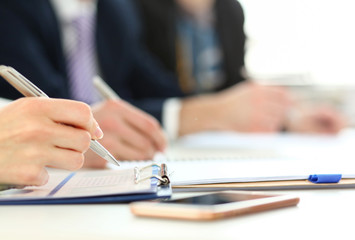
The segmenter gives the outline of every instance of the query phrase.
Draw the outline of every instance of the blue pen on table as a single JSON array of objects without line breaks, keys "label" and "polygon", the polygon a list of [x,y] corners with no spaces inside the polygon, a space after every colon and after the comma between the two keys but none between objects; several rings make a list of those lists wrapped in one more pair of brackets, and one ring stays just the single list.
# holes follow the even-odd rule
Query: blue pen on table
[{"label": "blue pen on table", "polygon": [[[15,88],[26,97],[43,97],[50,98],[46,94],[26,78],[14,69],[14,68],[6,66],[0,66],[0,73],[4,78],[6,80]],[[116,165],[119,166],[118,161],[114,158],[110,152],[103,147],[99,142],[95,140],[91,140],[90,147],[92,150],[107,161]]]}]

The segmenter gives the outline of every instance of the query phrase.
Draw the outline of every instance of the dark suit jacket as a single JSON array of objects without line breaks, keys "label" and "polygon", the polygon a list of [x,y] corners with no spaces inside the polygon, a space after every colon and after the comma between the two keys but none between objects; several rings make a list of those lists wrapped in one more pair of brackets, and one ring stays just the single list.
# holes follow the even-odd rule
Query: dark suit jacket
[{"label": "dark suit jacket", "polygon": [[[140,27],[135,10],[130,0],[98,0],[97,14],[96,45],[99,65],[102,76],[106,81],[122,98],[126,99],[161,120],[162,102],[168,97],[175,96],[182,96],[175,77],[170,73],[163,71],[158,62],[148,54],[139,42]],[[68,80],[60,29],[57,18],[49,0],[0,0],[0,64],[12,66],[32,81],[51,97],[62,98],[69,98]],[[0,81],[0,96],[12,99],[21,97],[6,81]]]},{"label": "dark suit jacket", "polygon": [[[154,55],[160,59],[165,68],[177,74],[176,63],[176,24],[178,13],[178,7],[174,0],[136,0],[136,3],[139,8],[142,22],[143,22],[143,40],[148,48]],[[245,43],[246,38],[243,27],[244,23],[244,14],[241,5],[235,0],[216,0],[214,7],[216,22],[216,27],[219,38],[224,59],[224,72],[226,76],[226,84],[221,88],[226,88],[234,84],[245,80],[241,71],[244,67]]]}]

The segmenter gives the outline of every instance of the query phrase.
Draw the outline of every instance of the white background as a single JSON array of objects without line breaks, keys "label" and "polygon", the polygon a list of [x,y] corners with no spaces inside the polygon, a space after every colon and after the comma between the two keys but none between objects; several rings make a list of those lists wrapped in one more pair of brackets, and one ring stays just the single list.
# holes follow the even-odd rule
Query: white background
[{"label": "white background", "polygon": [[324,85],[355,85],[355,13],[355,1],[349,0],[253,0],[240,0],[245,12],[246,19],[245,30],[249,38],[247,52],[246,62],[249,72],[254,76],[271,79],[283,76],[293,78],[300,78],[307,82]]}]

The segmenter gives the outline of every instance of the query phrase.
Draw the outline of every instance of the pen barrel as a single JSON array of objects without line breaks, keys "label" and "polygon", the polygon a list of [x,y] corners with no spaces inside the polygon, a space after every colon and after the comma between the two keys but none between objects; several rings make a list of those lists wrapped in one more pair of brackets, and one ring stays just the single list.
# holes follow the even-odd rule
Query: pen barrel
[{"label": "pen barrel", "polygon": [[119,164],[115,158],[97,141],[95,140],[91,140],[90,145],[90,149],[94,151],[96,153],[101,157],[110,162],[118,166],[119,166]]}]

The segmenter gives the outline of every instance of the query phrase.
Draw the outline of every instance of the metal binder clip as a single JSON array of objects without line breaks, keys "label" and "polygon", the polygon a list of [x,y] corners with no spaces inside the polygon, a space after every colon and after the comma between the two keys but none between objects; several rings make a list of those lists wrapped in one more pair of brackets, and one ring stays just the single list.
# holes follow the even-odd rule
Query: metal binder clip
[{"label": "metal binder clip", "polygon": [[[141,168],[135,167],[134,170],[135,179],[135,183],[137,183],[153,178],[158,179],[161,185],[169,184],[170,183],[170,179],[168,177],[167,169],[167,165],[163,163],[161,165],[154,163],[147,166]],[[141,172],[146,169],[153,167],[157,167],[161,170],[160,171],[159,175],[156,174],[141,178]]]}]

